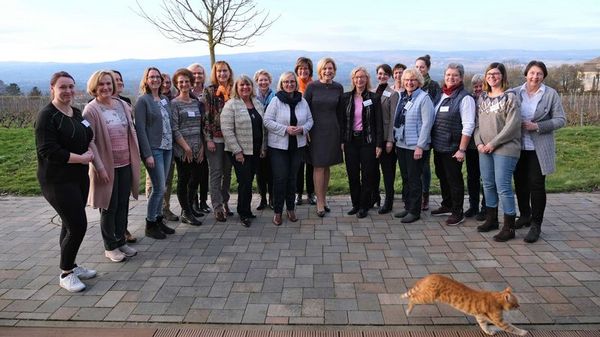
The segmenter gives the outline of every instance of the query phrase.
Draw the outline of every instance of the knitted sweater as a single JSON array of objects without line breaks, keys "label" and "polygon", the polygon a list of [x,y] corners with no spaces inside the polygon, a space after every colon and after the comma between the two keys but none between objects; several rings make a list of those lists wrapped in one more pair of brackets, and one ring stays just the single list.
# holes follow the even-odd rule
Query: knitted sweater
[{"label": "knitted sweater", "polygon": [[514,92],[508,91],[497,97],[490,97],[487,93],[483,93],[479,98],[477,102],[478,109],[477,113],[478,119],[474,135],[476,146],[489,144],[495,148],[494,154],[502,155],[519,158],[521,149],[521,124],[520,103]]}]

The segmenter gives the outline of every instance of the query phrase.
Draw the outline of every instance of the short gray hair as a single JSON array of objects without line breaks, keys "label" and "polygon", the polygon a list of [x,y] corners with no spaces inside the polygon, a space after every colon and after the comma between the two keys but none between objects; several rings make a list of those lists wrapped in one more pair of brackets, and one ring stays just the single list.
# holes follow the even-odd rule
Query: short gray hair
[{"label": "short gray hair", "polygon": [[446,70],[451,69],[455,69],[459,71],[459,75],[461,78],[461,80],[464,76],[464,67],[462,64],[458,63],[451,63],[447,65]]}]

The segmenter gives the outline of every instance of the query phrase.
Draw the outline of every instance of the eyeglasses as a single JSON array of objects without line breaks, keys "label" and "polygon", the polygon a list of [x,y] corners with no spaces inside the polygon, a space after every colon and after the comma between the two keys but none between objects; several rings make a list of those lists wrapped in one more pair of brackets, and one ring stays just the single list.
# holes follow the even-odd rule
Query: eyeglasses
[{"label": "eyeglasses", "polygon": [[163,77],[159,76],[148,76],[148,79],[160,79]]},{"label": "eyeglasses", "polygon": [[418,82],[418,79],[411,79],[407,78],[405,79],[404,80],[404,81],[409,82]]},{"label": "eyeglasses", "polygon": [[486,76],[490,77],[494,77],[501,76],[501,72],[489,72],[491,73],[487,73]]},{"label": "eyeglasses", "polygon": [[291,84],[295,84],[297,82],[294,80],[285,80],[287,81],[282,81],[283,84],[287,85]]}]

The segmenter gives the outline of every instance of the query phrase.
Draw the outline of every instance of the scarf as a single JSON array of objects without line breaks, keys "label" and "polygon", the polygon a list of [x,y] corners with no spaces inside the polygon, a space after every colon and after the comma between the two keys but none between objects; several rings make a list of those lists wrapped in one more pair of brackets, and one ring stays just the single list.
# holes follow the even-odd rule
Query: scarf
[{"label": "scarf", "polygon": [[447,96],[451,96],[454,91],[458,88],[462,86],[462,83],[458,83],[460,84],[453,85],[449,87],[446,86],[446,84],[443,85],[442,90]]},{"label": "scarf", "polygon": [[[295,91],[290,95],[289,93],[282,91],[276,92],[276,97],[283,103],[288,105],[290,108],[290,126],[297,126],[298,121],[295,112],[295,108],[302,99],[302,95],[299,91]],[[298,146],[297,143],[297,137],[295,136],[289,135],[288,150],[296,150]]]},{"label": "scarf", "polygon": [[304,93],[308,84],[311,82],[312,82],[312,77],[307,78],[309,79],[304,80],[300,78],[298,78],[298,90],[300,93]]},{"label": "scarf", "polygon": [[222,85],[219,84],[218,87],[216,94],[218,97],[219,95],[223,96],[225,102],[227,102],[229,99],[230,91],[230,87],[226,87]]}]

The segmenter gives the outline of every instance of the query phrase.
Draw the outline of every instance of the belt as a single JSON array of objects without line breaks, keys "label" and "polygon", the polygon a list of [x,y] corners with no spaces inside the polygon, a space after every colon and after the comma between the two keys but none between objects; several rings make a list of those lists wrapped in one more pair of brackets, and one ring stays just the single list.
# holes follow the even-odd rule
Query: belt
[{"label": "belt", "polygon": [[363,131],[353,131],[352,134],[355,137],[361,137],[363,135]]}]

